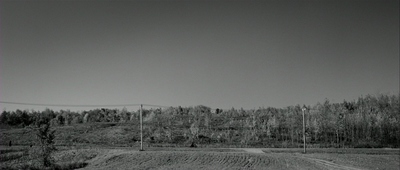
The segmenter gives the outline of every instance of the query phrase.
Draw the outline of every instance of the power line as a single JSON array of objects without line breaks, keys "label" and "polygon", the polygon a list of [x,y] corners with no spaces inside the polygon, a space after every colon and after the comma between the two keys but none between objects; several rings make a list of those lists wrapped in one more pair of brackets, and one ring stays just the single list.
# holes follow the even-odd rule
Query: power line
[{"label": "power line", "polygon": [[[141,104],[144,106],[157,107],[159,107],[168,108],[173,106],[164,106],[160,105],[148,104]],[[140,104],[139,103],[139,105],[140,105]]]},{"label": "power line", "polygon": [[0,103],[7,104],[18,105],[22,105],[39,106],[45,106],[62,107],[118,107],[135,106],[141,106],[139,105],[154,107],[162,107],[166,108],[171,106],[165,106],[149,104],[113,104],[95,105],[82,105],[64,104],[52,104],[36,103],[32,103],[14,102],[4,101],[0,101]]},{"label": "power line", "polygon": [[[4,104],[19,105],[23,105],[38,106],[42,106],[61,107],[124,107],[135,106],[139,107],[141,105],[145,106],[163,108],[168,108],[173,106],[167,106],[151,104],[111,104],[93,105],[83,105],[65,104],[54,104],[36,103],[32,103],[16,102],[4,101],[0,101],[0,103]],[[307,109],[310,111],[315,111],[315,109]],[[229,109],[218,109],[221,110],[231,110]],[[217,109],[211,109],[211,111],[215,111]]]}]

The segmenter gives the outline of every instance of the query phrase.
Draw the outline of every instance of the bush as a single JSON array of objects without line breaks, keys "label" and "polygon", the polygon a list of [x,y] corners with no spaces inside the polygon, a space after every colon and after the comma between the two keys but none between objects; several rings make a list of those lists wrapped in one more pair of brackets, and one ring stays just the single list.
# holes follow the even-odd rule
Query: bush
[{"label": "bush", "polygon": [[185,143],[186,140],[187,142],[188,138],[189,137],[181,136],[176,136],[174,137],[173,138],[172,143],[177,144],[181,144]]},{"label": "bush", "polygon": [[376,142],[372,141],[361,141],[357,142],[354,146],[354,148],[381,148],[384,147],[380,144]]},{"label": "bush", "polygon": [[199,135],[198,138],[198,142],[202,144],[210,144],[212,140],[211,139],[210,137],[203,135]]},{"label": "bush", "polygon": [[45,167],[50,167],[53,165],[53,161],[51,157],[51,153],[56,150],[55,146],[54,145],[55,134],[55,130],[51,130],[51,118],[47,117],[41,116],[36,120],[35,125],[37,126],[33,129],[37,137],[39,145],[39,150],[33,154],[38,155],[41,161],[42,166]]}]

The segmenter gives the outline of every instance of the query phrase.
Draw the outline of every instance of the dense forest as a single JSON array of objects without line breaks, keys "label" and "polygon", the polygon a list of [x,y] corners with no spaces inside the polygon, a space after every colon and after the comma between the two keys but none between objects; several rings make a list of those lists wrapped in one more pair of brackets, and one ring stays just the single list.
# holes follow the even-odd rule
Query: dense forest
[{"label": "dense forest", "polygon": [[[213,144],[222,146],[261,147],[302,147],[302,129],[303,125],[302,108],[305,107],[306,136],[308,147],[400,147],[400,120],[399,101],[400,95],[364,95],[353,101],[344,101],[340,103],[332,103],[327,100],[312,106],[290,106],[283,108],[276,108],[270,107],[247,110],[241,109],[213,109],[201,105],[193,107],[178,107],[143,109],[144,129],[144,137],[147,143],[158,144],[179,144],[196,143],[200,145]],[[76,112],[68,110],[55,111],[50,109],[42,111],[29,110],[3,111],[0,116],[1,128],[22,128],[33,125],[35,121],[44,117],[50,120],[53,127],[68,126],[79,124],[87,124],[98,122],[130,123],[138,129],[139,115],[139,109],[131,112],[126,109],[110,109],[102,108],[86,111]]]}]

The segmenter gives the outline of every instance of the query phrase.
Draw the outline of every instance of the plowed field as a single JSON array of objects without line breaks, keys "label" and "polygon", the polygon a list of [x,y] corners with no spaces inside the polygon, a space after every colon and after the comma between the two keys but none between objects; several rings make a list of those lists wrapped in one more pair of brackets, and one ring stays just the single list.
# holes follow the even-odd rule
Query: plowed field
[{"label": "plowed field", "polygon": [[[87,148],[63,148],[53,154],[54,161],[60,165],[69,165],[79,163],[84,165],[83,169],[92,170],[102,169],[105,170],[133,169],[137,170],[148,169],[176,169],[187,170],[210,169],[294,169],[320,170],[330,169],[337,170],[344,169],[348,170],[373,169],[397,170],[400,166],[400,157],[398,149],[384,150],[386,149],[346,149],[346,153],[333,149],[315,149],[304,155],[298,151],[302,149],[268,149],[246,148],[225,149],[203,148],[146,148],[146,151],[138,151],[137,148],[129,148],[125,147],[117,148],[95,147]],[[8,167],[14,167],[12,169],[24,169],[24,164],[31,164],[33,160],[29,155],[34,153],[21,147],[0,149],[0,169],[9,169]]]},{"label": "plowed field", "polygon": [[88,161],[89,165],[83,169],[87,169],[175,169],[189,169],[193,170],[198,169],[306,169],[310,170],[317,169],[348,169],[352,170],[367,169],[397,169],[400,165],[398,161],[398,155],[377,155],[355,154],[332,154],[328,153],[316,154],[284,153],[265,153],[260,150],[254,149],[244,150],[233,150],[228,152],[212,151],[161,151],[107,150],[98,153],[96,157]]}]

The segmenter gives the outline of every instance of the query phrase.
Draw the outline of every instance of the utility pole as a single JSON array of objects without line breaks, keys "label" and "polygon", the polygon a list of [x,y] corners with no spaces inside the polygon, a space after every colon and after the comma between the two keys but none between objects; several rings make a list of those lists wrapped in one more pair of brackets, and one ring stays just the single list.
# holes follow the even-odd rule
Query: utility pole
[{"label": "utility pole", "polygon": [[141,138],[140,136],[141,140],[141,144],[140,151],[143,151],[143,124],[142,109],[142,103],[140,106],[140,128]]},{"label": "utility pole", "polygon": [[303,145],[304,149],[304,153],[306,153],[306,142],[305,127],[305,114],[306,108],[304,107],[302,108],[303,116],[303,143],[304,141]]}]

